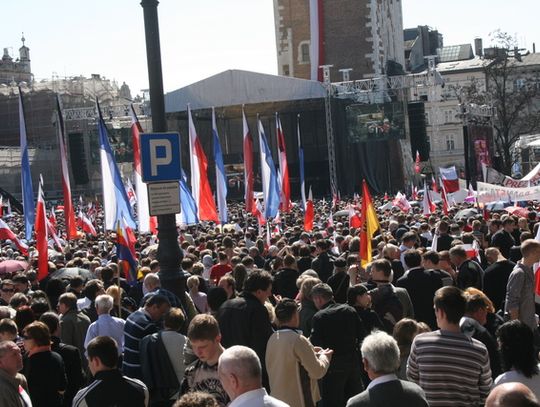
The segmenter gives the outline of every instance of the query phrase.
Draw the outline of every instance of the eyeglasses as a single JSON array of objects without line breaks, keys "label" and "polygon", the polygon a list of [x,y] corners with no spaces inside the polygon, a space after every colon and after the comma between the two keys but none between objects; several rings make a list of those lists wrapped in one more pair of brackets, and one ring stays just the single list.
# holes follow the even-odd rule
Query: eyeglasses
[{"label": "eyeglasses", "polygon": [[4,292],[8,293],[12,293],[16,290],[14,289],[6,289],[2,288],[1,291]]}]

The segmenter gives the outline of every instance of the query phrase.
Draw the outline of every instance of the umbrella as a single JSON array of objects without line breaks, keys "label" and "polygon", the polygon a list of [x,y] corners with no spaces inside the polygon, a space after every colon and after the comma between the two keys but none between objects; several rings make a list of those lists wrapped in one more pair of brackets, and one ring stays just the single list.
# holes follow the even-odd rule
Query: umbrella
[{"label": "umbrella", "polygon": [[349,210],[342,210],[335,212],[333,215],[333,217],[338,217],[349,216],[350,212]]},{"label": "umbrella", "polygon": [[14,273],[18,271],[23,271],[27,269],[28,265],[28,263],[24,261],[10,259],[0,262],[0,274],[3,274]]},{"label": "umbrella", "polygon": [[511,206],[511,203],[506,201],[494,201],[496,202],[491,202],[486,204],[486,206],[487,210],[492,211],[503,211],[506,207]]},{"label": "umbrella", "polygon": [[527,218],[530,212],[528,209],[522,207],[516,206],[510,206],[504,209],[512,215],[515,215],[521,217]]},{"label": "umbrella", "polygon": [[70,279],[74,277],[80,276],[85,281],[93,278],[92,274],[89,270],[77,267],[71,267],[67,268],[62,268],[50,274],[50,278]]},{"label": "umbrella", "polygon": [[151,252],[159,250],[158,249],[158,244],[152,244],[154,245],[150,245],[143,249],[142,252],[143,255],[148,256]]},{"label": "umbrella", "polygon": [[454,218],[455,219],[457,220],[462,219],[468,219],[468,218],[477,216],[479,213],[477,209],[473,208],[468,208],[458,211]]}]

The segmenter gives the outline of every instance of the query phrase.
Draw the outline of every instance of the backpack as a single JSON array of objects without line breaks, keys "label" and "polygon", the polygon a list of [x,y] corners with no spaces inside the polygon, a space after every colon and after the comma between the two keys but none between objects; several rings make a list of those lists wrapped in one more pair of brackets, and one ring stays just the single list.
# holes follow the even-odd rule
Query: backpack
[{"label": "backpack", "polygon": [[403,307],[394,289],[391,285],[385,285],[376,288],[370,292],[372,297],[373,309],[378,315],[382,322],[384,331],[391,335],[393,332],[394,325],[403,318]]}]

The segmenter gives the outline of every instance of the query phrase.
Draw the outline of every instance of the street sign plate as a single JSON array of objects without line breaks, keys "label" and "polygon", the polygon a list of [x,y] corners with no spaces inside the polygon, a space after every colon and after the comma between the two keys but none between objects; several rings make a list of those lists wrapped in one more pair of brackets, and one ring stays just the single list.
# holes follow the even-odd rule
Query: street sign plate
[{"label": "street sign plate", "polygon": [[147,183],[156,182],[172,181],[181,179],[181,163],[180,140],[179,133],[142,133],[140,137],[141,163],[143,181]]},{"label": "street sign plate", "polygon": [[173,214],[180,213],[180,193],[179,182],[173,181],[175,182],[151,183],[148,184],[148,198],[150,215],[152,216]]}]

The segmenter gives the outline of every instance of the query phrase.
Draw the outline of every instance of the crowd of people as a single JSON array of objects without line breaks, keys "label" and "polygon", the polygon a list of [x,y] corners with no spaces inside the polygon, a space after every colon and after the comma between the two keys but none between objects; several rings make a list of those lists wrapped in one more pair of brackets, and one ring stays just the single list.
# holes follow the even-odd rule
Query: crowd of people
[{"label": "crowd of people", "polygon": [[[535,239],[540,222],[532,202],[523,218],[503,211],[486,214],[472,209],[463,217],[455,216],[464,205],[457,205],[446,215],[439,211],[427,217],[415,206],[407,214],[396,208],[377,211],[380,228],[374,236],[369,260],[361,248],[360,231],[348,217],[332,218],[330,212],[348,208],[353,215],[356,203],[315,201],[314,230],[304,231],[302,210],[297,206],[269,225],[260,225],[258,219],[244,214],[241,203],[229,204],[230,225],[201,224],[180,229],[179,243],[183,257],[178,273],[186,291],[171,288],[160,272],[155,236],[137,234],[137,280],[130,280],[116,253],[114,232],[100,231],[104,215],[97,210],[94,221],[99,233],[68,242],[49,252],[49,277],[37,281],[37,255],[32,246],[24,257],[11,240],[0,242],[0,407],[209,406],[346,407],[375,406],[540,406],[539,336],[536,297],[535,265],[540,262],[540,242]],[[24,227],[20,214],[6,219],[12,230],[22,237]],[[58,214],[58,230],[62,231],[62,215]]]}]

